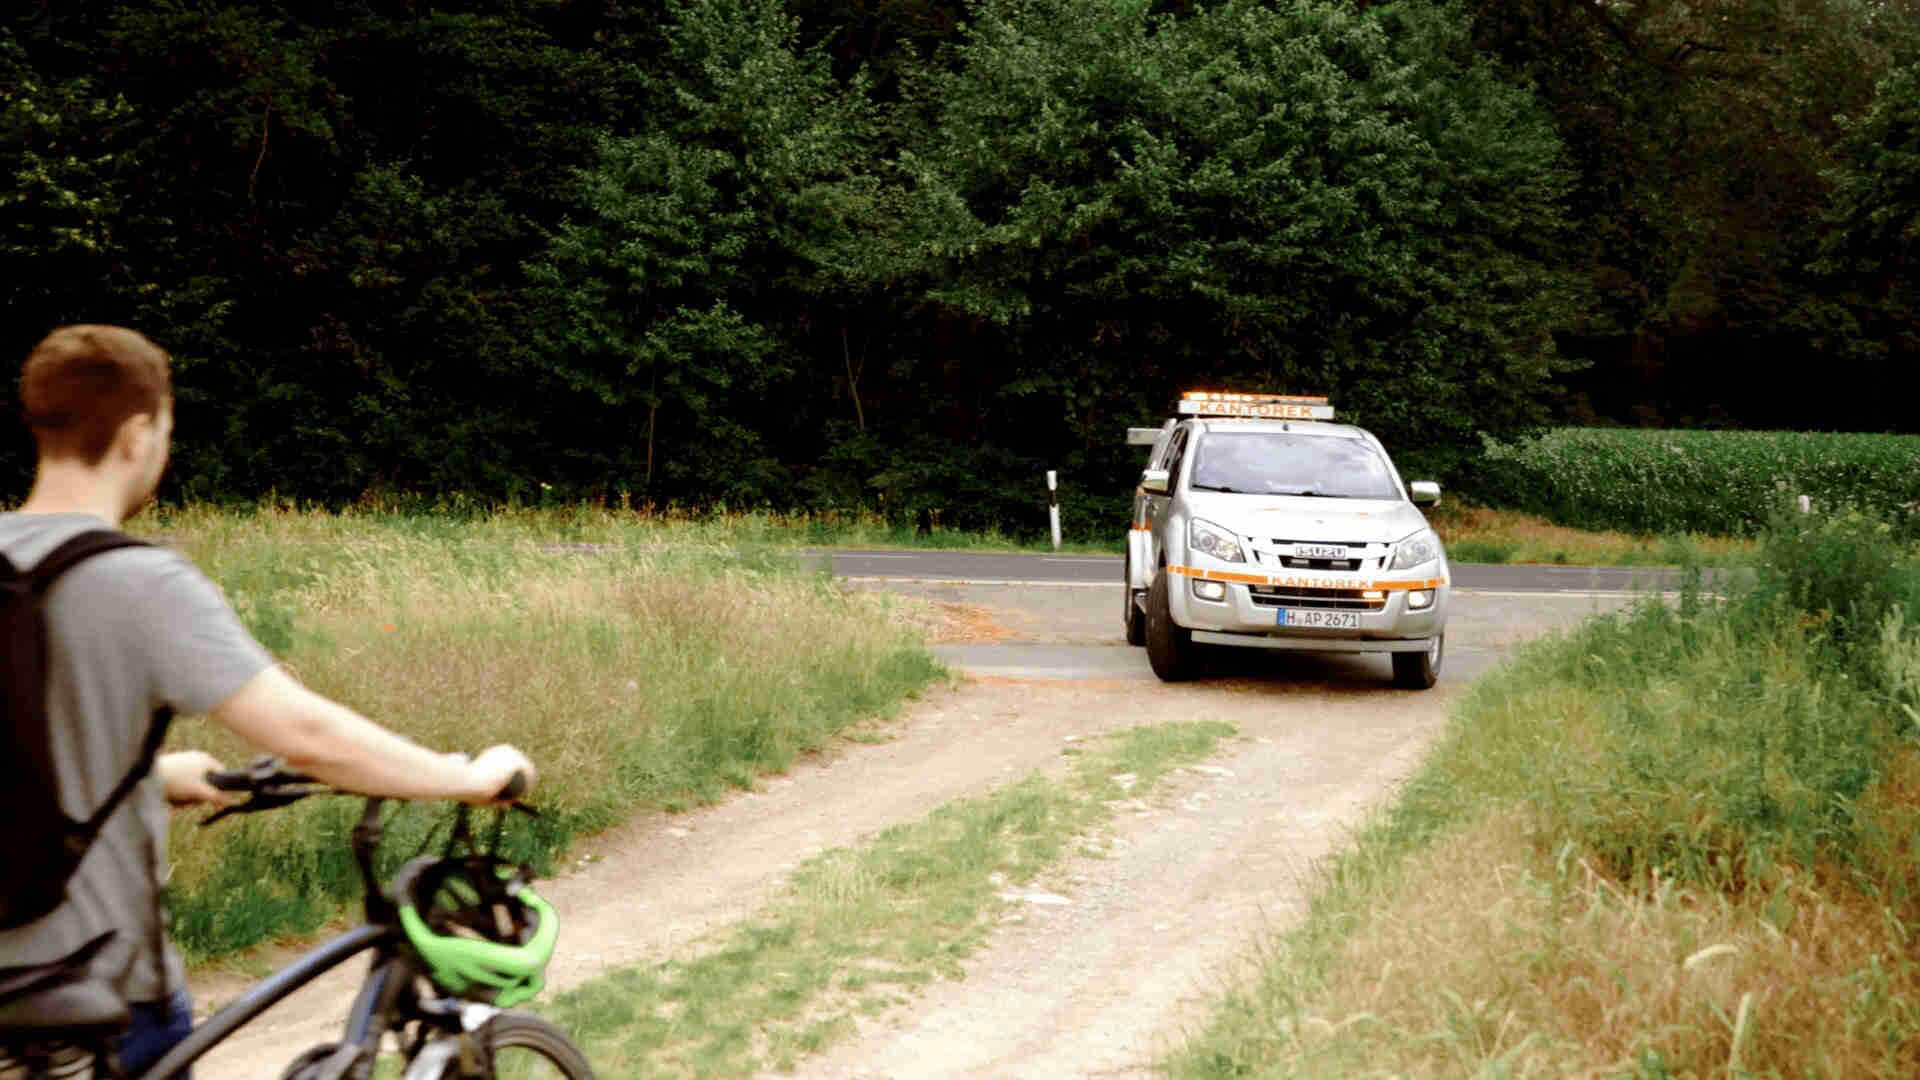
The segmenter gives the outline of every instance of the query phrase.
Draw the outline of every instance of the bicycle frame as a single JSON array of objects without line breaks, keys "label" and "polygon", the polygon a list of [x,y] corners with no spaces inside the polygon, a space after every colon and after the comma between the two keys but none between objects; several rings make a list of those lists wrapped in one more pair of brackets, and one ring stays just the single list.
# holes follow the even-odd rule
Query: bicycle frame
[{"label": "bicycle frame", "polygon": [[[305,953],[293,963],[262,980],[202,1024],[148,1068],[125,1080],[172,1080],[245,1025],[298,990],[357,955],[371,951],[373,957],[335,1050],[323,1061],[308,1060],[324,1077],[345,1077],[364,1058],[371,1059],[386,1033],[402,1034],[417,1021],[411,1047],[404,1051],[410,1063],[430,1046],[445,1057],[436,1034],[461,1036],[460,1048],[466,1052],[465,1033],[499,1010],[450,998],[422,998],[418,992],[419,963],[403,941],[395,904],[380,883],[373,864],[385,829],[380,812],[384,798],[367,796],[360,822],[352,831],[351,847],[364,887],[365,922]],[[229,813],[276,808],[316,793],[308,779],[281,773],[276,759],[264,759],[246,773],[209,773],[209,780],[229,790],[252,790],[254,802],[225,809],[201,822],[208,825]],[[472,840],[466,829],[467,809],[461,806],[448,842],[448,854],[462,837]]]},{"label": "bicycle frame", "polygon": [[136,1080],[166,1080],[181,1073],[220,1042],[301,987],[357,955],[371,949],[380,950],[350,1014],[347,1029],[348,1042],[362,1043],[373,1023],[382,993],[394,982],[407,982],[393,977],[395,966],[408,966],[395,950],[396,931],[388,926],[361,925],[313,949],[288,966],[263,980],[196,1028],[161,1059],[138,1076]]},{"label": "bicycle frame", "polygon": [[380,887],[372,862],[384,830],[379,811],[385,799],[367,798],[360,822],[353,831],[351,846],[365,887],[365,907],[367,922],[305,953],[298,960],[261,981],[195,1029],[156,1063],[129,1080],[171,1080],[247,1023],[299,989],[357,955],[372,950],[375,955],[350,1013],[340,1045],[362,1052],[377,1051],[379,1038],[415,1019],[429,1019],[412,996],[416,965],[402,946],[393,904]]}]

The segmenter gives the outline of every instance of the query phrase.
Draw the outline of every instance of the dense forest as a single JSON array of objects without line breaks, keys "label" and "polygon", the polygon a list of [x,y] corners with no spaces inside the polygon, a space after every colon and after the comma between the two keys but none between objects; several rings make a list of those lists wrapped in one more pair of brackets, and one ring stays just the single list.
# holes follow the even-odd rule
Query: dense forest
[{"label": "dense forest", "polygon": [[[613,498],[681,506],[866,507],[969,525],[1033,526],[1040,471],[1059,469],[1084,522],[1128,491],[1137,462],[1122,429],[1158,421],[1184,386],[1325,393],[1419,473],[1469,484],[1480,438],[1555,423],[1916,431],[1920,374],[1920,0],[647,0],[10,0],[0,34],[0,334],[13,357],[63,321],[117,321],[143,329],[177,358],[176,497],[354,499],[371,492],[482,499]],[[0,475],[24,492],[31,448],[19,429],[0,446]]]}]

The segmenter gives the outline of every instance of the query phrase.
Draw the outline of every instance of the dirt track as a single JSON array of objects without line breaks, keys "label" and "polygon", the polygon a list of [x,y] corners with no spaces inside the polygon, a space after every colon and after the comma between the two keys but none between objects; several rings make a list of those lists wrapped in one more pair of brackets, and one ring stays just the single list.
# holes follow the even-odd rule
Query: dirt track
[{"label": "dirt track", "polygon": [[[1071,903],[1031,906],[967,964],[967,978],[930,987],[914,1004],[864,1022],[858,1037],[801,1066],[801,1077],[1130,1076],[1199,1015],[1260,928],[1285,924],[1300,909],[1302,875],[1413,769],[1471,675],[1527,636],[1575,620],[1604,601],[1459,595],[1450,627],[1448,668],[1435,690],[1413,694],[1389,688],[1384,657],[1322,659],[1264,654],[1234,659],[1200,683],[1168,687],[1137,673],[1145,658],[1118,641],[1117,592],[1104,589],[935,589],[921,591],[946,605],[933,630],[951,642],[1036,643],[1036,648],[1081,649],[1124,677],[1093,679],[972,678],[912,705],[879,745],[853,745],[721,805],[670,817],[648,815],[587,845],[592,861],[542,888],[561,910],[565,929],[550,985],[563,990],[611,966],[671,956],[763,904],[797,861],[1037,770],[1059,768],[1064,739],[1174,720],[1211,719],[1232,723],[1240,733],[1204,770],[1191,771],[1116,823],[1109,856],[1071,861],[1042,886]],[[296,1051],[337,1033],[359,973],[357,968],[291,998],[195,1067],[201,1080],[250,1080],[273,1075]],[[198,981],[196,999],[217,1005],[245,985],[230,976]]]}]

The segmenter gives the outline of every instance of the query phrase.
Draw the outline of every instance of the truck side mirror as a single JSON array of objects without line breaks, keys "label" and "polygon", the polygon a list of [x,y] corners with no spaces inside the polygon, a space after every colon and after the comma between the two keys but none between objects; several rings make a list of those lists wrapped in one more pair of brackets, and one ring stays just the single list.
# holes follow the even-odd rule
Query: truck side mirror
[{"label": "truck side mirror", "polygon": [[1170,492],[1170,474],[1168,470],[1160,469],[1147,469],[1142,472],[1140,483],[1141,488],[1149,494],[1165,495]]},{"label": "truck side mirror", "polygon": [[1429,506],[1440,504],[1441,490],[1438,482],[1428,481],[1414,481],[1409,485],[1411,501],[1418,505]]}]

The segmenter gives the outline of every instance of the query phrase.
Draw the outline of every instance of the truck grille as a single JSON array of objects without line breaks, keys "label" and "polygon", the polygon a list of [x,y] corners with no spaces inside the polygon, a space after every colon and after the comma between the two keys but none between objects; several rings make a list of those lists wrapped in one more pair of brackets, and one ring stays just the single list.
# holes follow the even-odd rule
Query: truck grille
[{"label": "truck grille", "polygon": [[1310,541],[1305,542],[1326,546],[1347,547],[1350,552],[1350,557],[1329,559],[1297,557],[1289,553],[1295,544],[1303,542],[1289,538],[1250,538],[1258,562],[1266,565],[1297,570],[1323,570],[1353,572],[1381,569],[1385,563],[1386,545],[1366,542]]},{"label": "truck grille", "polygon": [[1347,571],[1356,571],[1360,569],[1364,560],[1356,558],[1348,559],[1312,559],[1289,556],[1274,556],[1275,560],[1280,566],[1290,569],[1305,569]]},{"label": "truck grille", "polygon": [[1250,586],[1252,602],[1259,606],[1330,610],[1379,611],[1385,607],[1385,598],[1364,598],[1360,589],[1308,589],[1268,586]]}]

